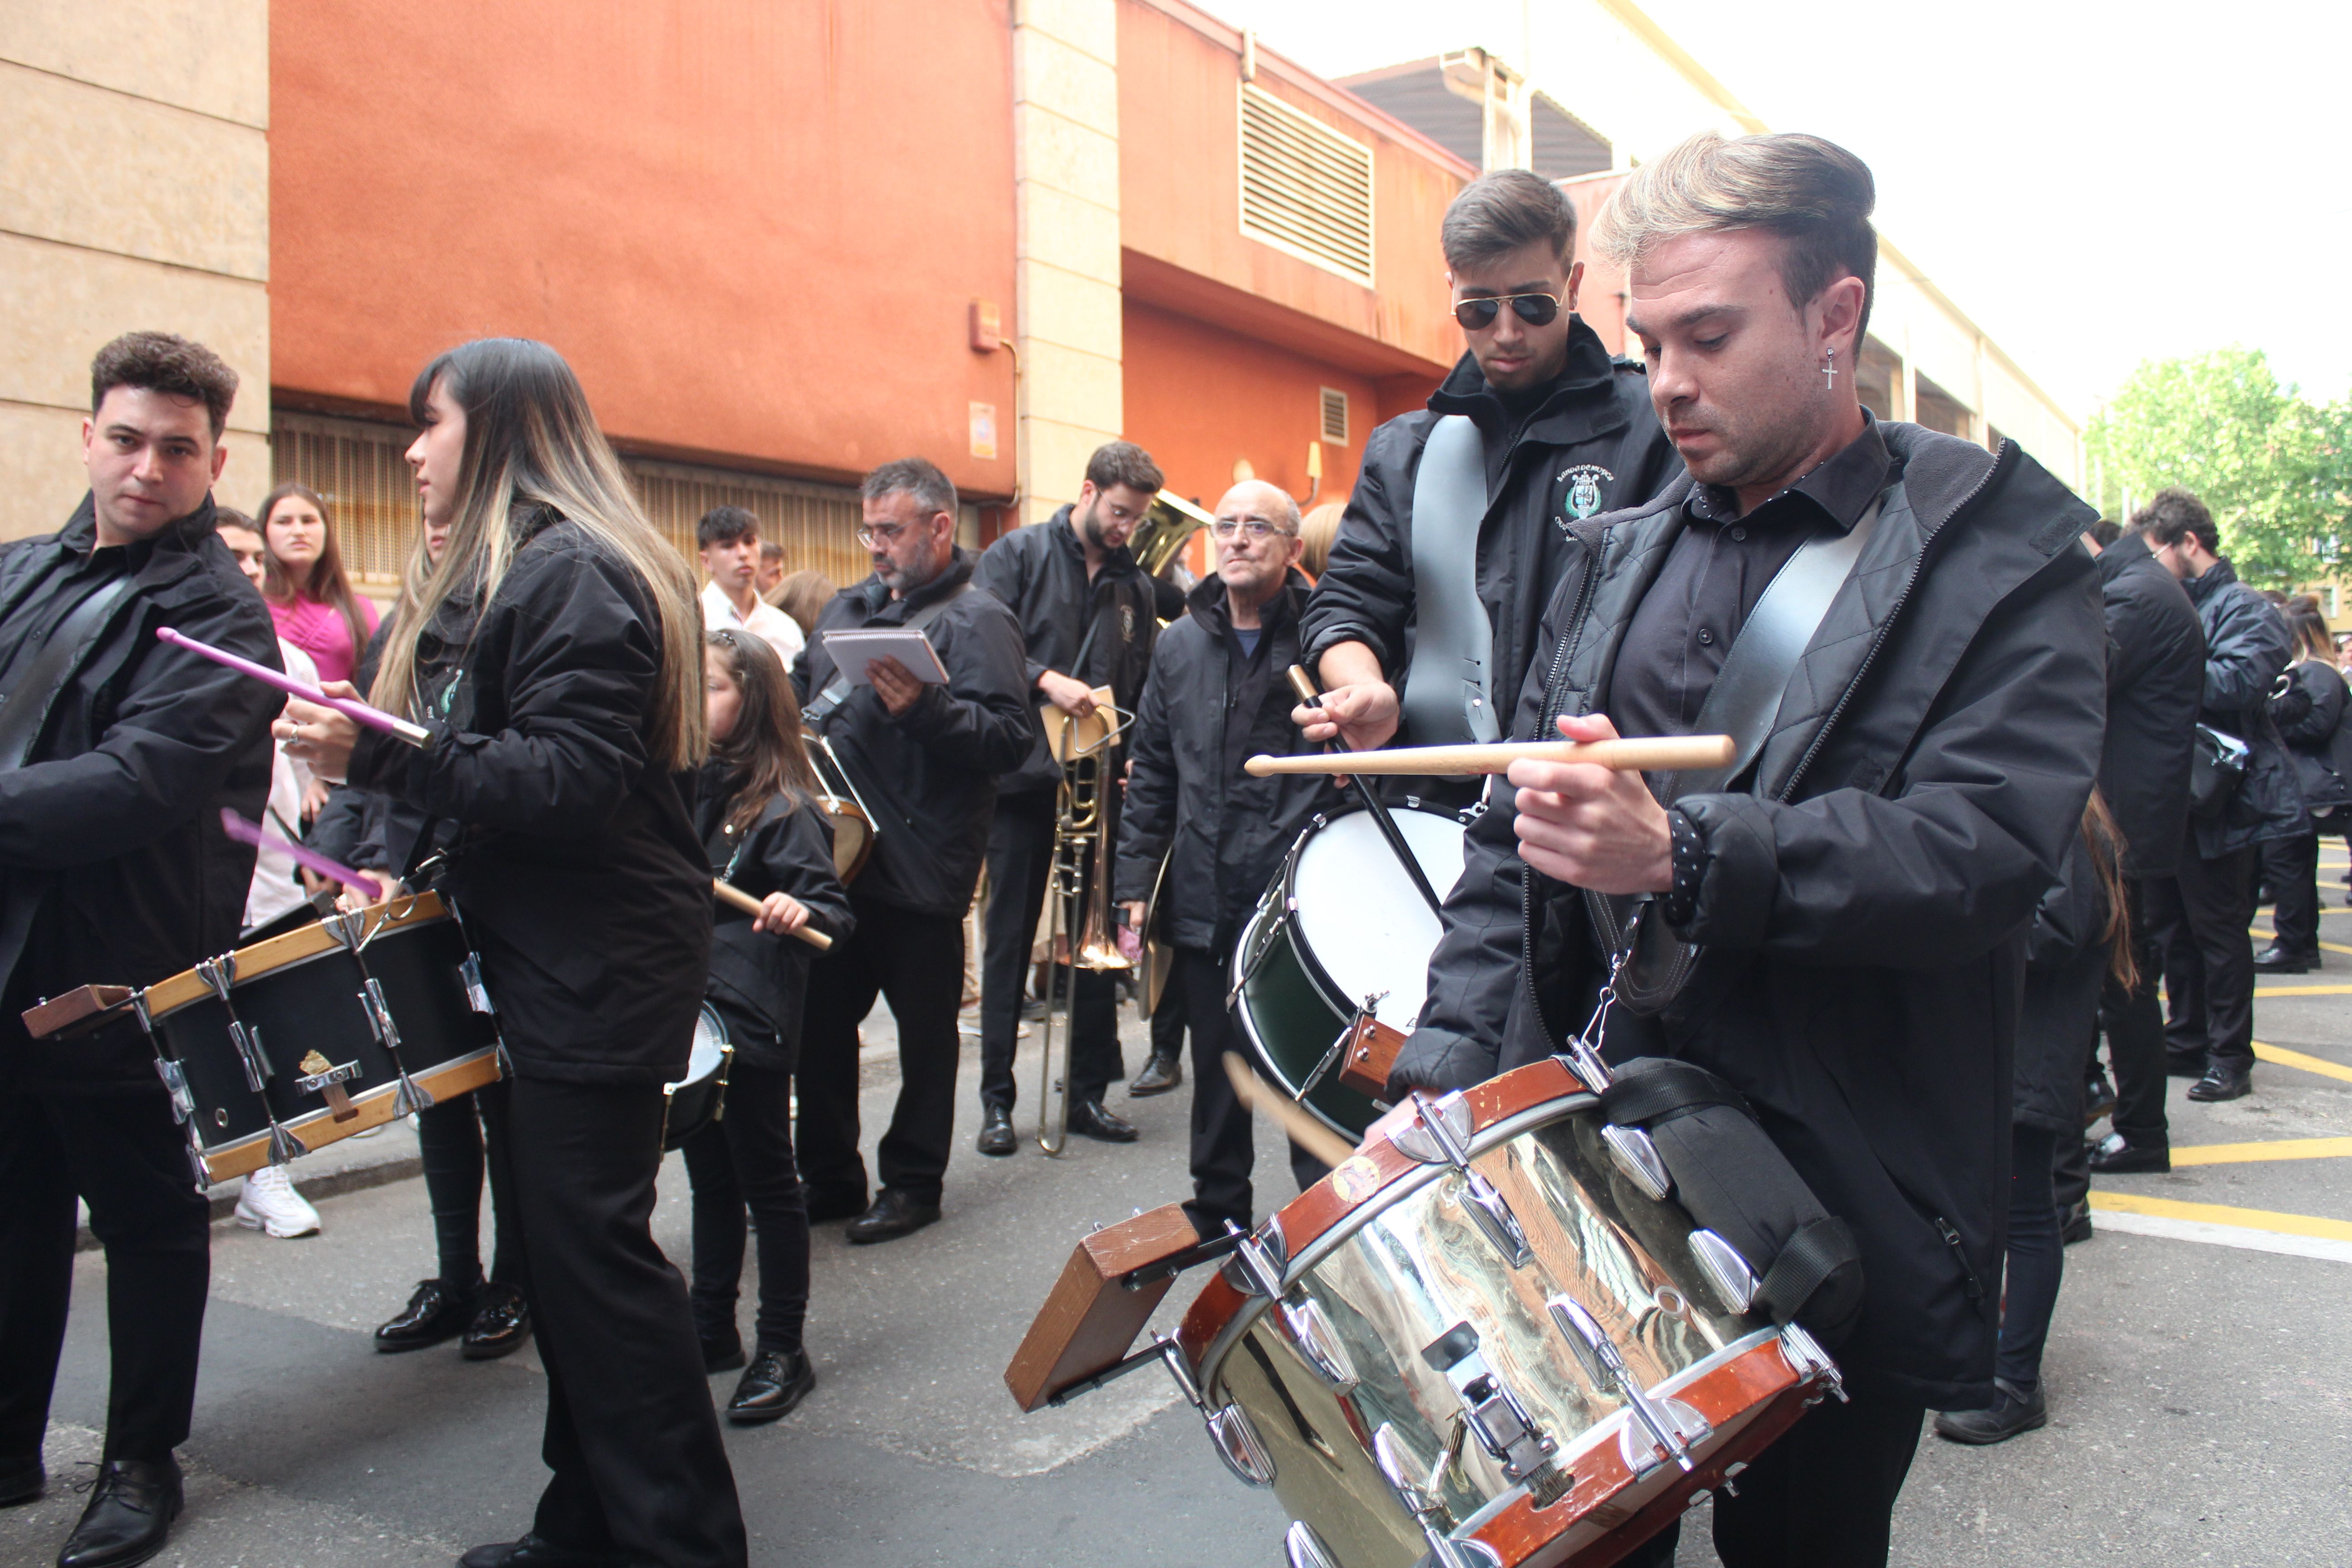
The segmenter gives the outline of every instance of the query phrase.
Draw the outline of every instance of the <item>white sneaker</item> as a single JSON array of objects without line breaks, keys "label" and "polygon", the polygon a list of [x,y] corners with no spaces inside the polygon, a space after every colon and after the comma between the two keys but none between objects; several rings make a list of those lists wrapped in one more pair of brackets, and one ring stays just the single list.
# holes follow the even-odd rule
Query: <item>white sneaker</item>
[{"label": "white sneaker", "polygon": [[261,1230],[273,1238],[291,1238],[320,1232],[320,1220],[315,1209],[294,1188],[284,1166],[266,1165],[247,1175],[235,1210],[235,1219],[243,1227]]}]

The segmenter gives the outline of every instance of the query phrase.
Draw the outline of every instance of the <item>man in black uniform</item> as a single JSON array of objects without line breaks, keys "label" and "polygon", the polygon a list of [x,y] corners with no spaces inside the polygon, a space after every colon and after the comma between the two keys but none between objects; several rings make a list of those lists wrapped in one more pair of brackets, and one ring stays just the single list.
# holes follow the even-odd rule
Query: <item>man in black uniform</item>
[{"label": "man in black uniform", "polygon": [[[975,891],[999,775],[1022,764],[1034,736],[1020,627],[1003,604],[972,583],[974,559],[953,543],[958,505],[953,484],[929,461],[911,458],[882,466],[865,479],[860,540],[875,560],[876,574],[834,596],[793,671],[806,721],[827,738],[877,816],[874,854],[851,889],[857,931],[813,961],[799,1070],[798,1149],[812,1221],[857,1215],[847,1233],[853,1243],[886,1242],[936,1222],[951,1139],[964,954],[962,921]],[[882,1190],[867,1206],[866,1168],[858,1149],[857,1028],[878,995],[887,996],[899,1032],[901,1086],[891,1124],[877,1151]],[[869,684],[842,680],[824,634],[867,626],[920,628],[949,676],[947,685],[923,684],[896,658],[868,664]]]},{"label": "man in black uniform", "polygon": [[1310,816],[1335,803],[1329,780],[1309,774],[1250,778],[1241,765],[1251,754],[1313,750],[1288,719],[1293,698],[1286,673],[1299,658],[1299,615],[1310,585],[1296,567],[1303,550],[1298,509],[1285,492],[1262,481],[1244,481],[1221,500],[1212,529],[1219,568],[1189,595],[1189,614],[1168,628],[1156,650],[1138,722],[1126,820],[1121,824],[1116,886],[1131,924],[1139,925],[1163,857],[1170,857],[1164,921],[1177,956],[1169,986],[1181,988],[1193,1062],[1191,1167],[1196,1191],[1185,1208],[1204,1238],[1222,1233],[1223,1220],[1251,1224],[1253,1146],[1249,1114],[1237,1101],[1220,1058],[1226,1050],[1249,1054],[1228,1002],[1230,958],[1241,926]]},{"label": "man in black uniform", "polygon": [[215,535],[211,488],[226,457],[220,441],[238,377],[207,348],[165,333],[132,332],[107,345],[93,362],[92,415],[82,427],[90,492],[59,533],[17,542],[0,556],[0,1506],[33,1501],[43,1491],[42,1441],[68,1316],[78,1196],[106,1251],[111,1375],[102,1464],[88,1509],[58,1560],[62,1568],[99,1568],[142,1561],[162,1548],[182,1500],[174,1448],[188,1436],[209,1273],[208,1215],[150,1046],[127,1020],[76,1039],[33,1041],[20,1018],[26,1007],[88,983],[144,986],[236,945],[255,853],[222,833],[221,807],[259,816],[270,778],[269,722],[283,700],[267,687],[155,638],[163,625],[277,668],[276,637],[264,604]]},{"label": "man in black uniform", "polygon": [[[1416,531],[1438,528],[1475,553],[1475,596],[1492,629],[1484,692],[1494,721],[1505,721],[1525,673],[1540,616],[1570,552],[1568,527],[1587,515],[1646,501],[1680,470],[1673,447],[1658,426],[1639,364],[1613,360],[1574,310],[1583,266],[1572,260],[1576,213],[1558,188],[1528,171],[1507,169],[1473,181],[1450,204],[1440,234],[1466,353],[1422,411],[1391,419],[1372,433],[1328,563],[1309,600],[1303,626],[1309,664],[1327,689],[1323,713],[1301,707],[1294,717],[1318,742],[1342,730],[1354,748],[1385,745],[1399,731],[1401,690],[1424,630],[1434,622],[1459,626],[1471,607],[1434,604],[1416,574]],[[1416,519],[1416,495],[1424,450],[1444,417],[1464,416],[1474,426],[1485,465],[1484,511],[1473,516]],[[1400,743],[1428,744],[1495,737],[1466,726],[1454,701],[1444,704],[1452,732],[1409,725]]]},{"label": "man in black uniform", "polygon": [[[1142,447],[1114,440],[1093,453],[1075,506],[1064,506],[1047,521],[1007,533],[983,552],[973,581],[1012,609],[1025,637],[1027,679],[1045,701],[1075,718],[1095,711],[1094,689],[1108,687],[1118,710],[1134,713],[1149,669],[1156,628],[1154,590],[1126,546],[1161,485],[1161,472]],[[983,1154],[1010,1155],[1017,1146],[1010,1115],[1017,1097],[1013,1068],[1026,972],[1049,879],[1061,773],[1041,731],[1022,767],[998,782],[999,794],[988,841],[989,897],[985,913],[981,1014],[982,1127],[976,1146]],[[1108,1087],[1124,1072],[1116,1026],[1114,984],[1109,972],[1073,971],[1067,1130],[1102,1142],[1131,1142],[1137,1131],[1102,1104]],[[1118,790],[1107,786],[1102,798],[1116,833]],[[1123,744],[1105,763],[1115,781]]]},{"label": "man in black uniform", "polygon": [[[1725,1079],[1859,1250],[1863,1295],[1849,1332],[1832,1343],[1852,1403],[1823,1403],[1760,1456],[1713,1508],[1715,1546],[1727,1568],[1847,1568],[1885,1562],[1892,1511],[1928,1409],[1991,1404],[2007,1197],[2013,1051],[2028,921],[2075,837],[2100,756],[2106,652],[2095,571],[2077,539],[2094,514],[2010,442],[1997,453],[1912,426],[1876,423],[1858,403],[1852,373],[1874,275],[1874,181],[1857,158],[1815,137],[1705,134],[1637,170],[1601,219],[1600,243],[1629,265],[1633,322],[1648,353],[1651,394],[1690,471],[1654,502],[1583,523],[1520,696],[1515,734],[1584,740],[1725,728],[1752,737],[1750,760],[1692,790],[1588,765],[1517,762],[1472,830],[1431,972],[1436,984],[1393,1076],[1404,1083],[1459,1088],[1554,1053],[1587,1021],[1612,957],[1597,933],[1643,894],[1646,931],[1697,949],[1648,948],[1618,994],[1648,993],[1643,1012],[1612,1008],[1602,1044],[1610,1058],[1675,1057]],[[1825,591],[1818,613],[1759,603],[1781,574]],[[1731,658],[1750,661],[1737,712],[1702,711]],[[1671,1563],[1673,1529],[1624,1561]],[[1777,635],[1743,654],[1742,630],[1770,622]]]}]

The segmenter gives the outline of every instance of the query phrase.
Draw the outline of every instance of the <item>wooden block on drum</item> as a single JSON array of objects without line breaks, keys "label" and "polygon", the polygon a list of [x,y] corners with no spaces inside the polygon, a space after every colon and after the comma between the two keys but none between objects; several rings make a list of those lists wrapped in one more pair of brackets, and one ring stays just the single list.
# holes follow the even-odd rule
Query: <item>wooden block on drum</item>
[{"label": "wooden block on drum", "polygon": [[1110,1367],[1123,1358],[1172,1283],[1172,1276],[1130,1290],[1121,1284],[1122,1277],[1173,1257],[1197,1245],[1199,1237],[1180,1205],[1171,1204],[1093,1232],[1079,1242],[1005,1373],[1005,1383],[1023,1411],[1035,1411],[1059,1391]]},{"label": "wooden block on drum", "polygon": [[1360,1020],[1343,1052],[1339,1076],[1341,1085],[1378,1100],[1386,1101],[1388,1079],[1407,1036],[1368,1015]]},{"label": "wooden block on drum", "polygon": [[22,1015],[24,1025],[33,1038],[45,1038],[57,1035],[79,1033],[104,1024],[131,999],[133,989],[126,985],[82,985],[59,996],[45,1000]]}]

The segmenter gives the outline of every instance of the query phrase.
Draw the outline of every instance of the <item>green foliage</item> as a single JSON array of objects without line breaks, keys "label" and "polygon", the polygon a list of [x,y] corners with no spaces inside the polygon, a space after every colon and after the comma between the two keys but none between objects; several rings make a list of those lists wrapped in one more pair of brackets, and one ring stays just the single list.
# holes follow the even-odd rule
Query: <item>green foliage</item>
[{"label": "green foliage", "polygon": [[2120,516],[2126,493],[2136,507],[2166,486],[2186,487],[2202,498],[2222,529],[2224,551],[2243,580],[2260,586],[2289,587],[2342,573],[2352,562],[2352,402],[2316,405],[2277,380],[2262,351],[2232,346],[2198,357],[2147,362],[2134,374],[2084,432],[2095,503],[2106,515]]}]

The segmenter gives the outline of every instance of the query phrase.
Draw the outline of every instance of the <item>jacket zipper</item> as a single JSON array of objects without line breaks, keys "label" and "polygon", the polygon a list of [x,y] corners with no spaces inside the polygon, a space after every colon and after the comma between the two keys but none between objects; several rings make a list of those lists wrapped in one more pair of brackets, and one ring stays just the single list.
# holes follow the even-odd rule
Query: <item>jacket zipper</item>
[{"label": "jacket zipper", "polygon": [[1962,1239],[1954,1227],[1939,1215],[1933,1222],[1946,1246],[1950,1249],[1962,1272],[1966,1295],[1970,1303],[1980,1308],[1985,1299],[1984,1289],[1968,1257]]},{"label": "jacket zipper", "polygon": [[[1603,529],[1591,552],[1570,619],[1569,636],[1557,651],[1547,679],[1545,700],[1539,710],[1538,732],[1554,722],[1560,696],[1559,683],[1580,642],[1583,621],[1605,554],[1609,529]],[[1523,866],[1522,889],[1522,982],[1540,1028],[1549,1030],[1534,983],[1534,868]]]}]

